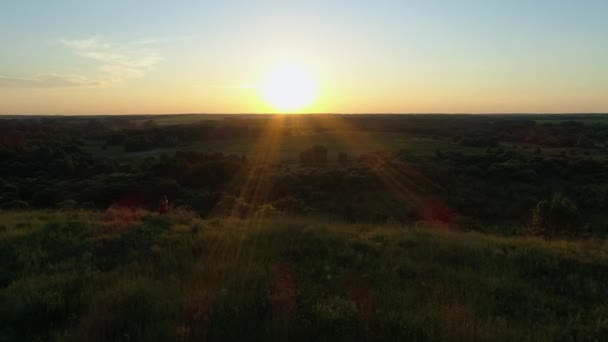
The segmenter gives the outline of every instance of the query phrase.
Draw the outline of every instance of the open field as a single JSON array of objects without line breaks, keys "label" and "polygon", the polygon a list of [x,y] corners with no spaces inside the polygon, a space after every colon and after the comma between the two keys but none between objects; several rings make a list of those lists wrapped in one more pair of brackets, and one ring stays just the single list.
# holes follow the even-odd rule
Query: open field
[{"label": "open field", "polygon": [[[383,151],[395,151],[404,150],[415,155],[431,155],[438,151],[445,152],[455,152],[471,155],[487,153],[489,148],[500,147],[503,151],[519,148],[518,152],[529,155],[538,154],[537,148],[546,156],[570,155],[605,160],[608,155],[603,141],[608,121],[607,115],[488,115],[482,116],[460,115],[380,115],[373,122],[370,115],[312,115],[308,117],[299,115],[275,116],[249,115],[219,115],[186,114],[178,115],[111,117],[98,117],[99,122],[107,122],[111,132],[115,134],[125,134],[120,140],[112,141],[105,133],[96,137],[88,137],[84,140],[86,151],[98,158],[129,159],[166,154],[171,155],[178,151],[232,154],[256,159],[261,150],[260,141],[265,129],[274,125],[274,121],[283,120],[280,137],[269,146],[277,156],[275,162],[296,163],[302,151],[313,145],[321,145],[329,149],[330,159],[343,151],[356,160],[360,155]],[[181,136],[188,130],[188,137]],[[467,143],[469,139],[480,140]]]},{"label": "open field", "polygon": [[[279,162],[288,163],[294,163],[299,161],[299,153],[310,145],[321,144],[327,147],[330,152],[329,158],[335,160],[337,152],[345,152],[355,157],[362,154],[371,153],[381,150],[405,150],[414,155],[431,155],[438,151],[447,152],[458,152],[468,155],[482,154],[487,152],[487,148],[481,147],[468,147],[459,145],[444,137],[437,137],[415,136],[397,133],[353,133],[349,135],[354,140],[359,139],[374,142],[370,145],[356,146],[340,139],[332,133],[319,133],[303,136],[286,137],[278,148]],[[200,142],[169,148],[158,148],[140,152],[128,152],[120,146],[109,146],[102,148],[104,143],[100,141],[88,140],[85,145],[88,152],[102,158],[114,158],[118,159],[139,158],[164,154],[172,155],[177,151],[193,151],[205,153],[221,152],[228,155],[246,156],[255,160],[257,155],[254,149],[257,140],[253,138],[220,140]],[[603,160],[608,159],[608,154],[591,148],[551,148],[546,147],[542,149],[547,156],[558,156],[562,153],[575,153],[580,156],[589,156]],[[537,145],[514,143],[506,149],[519,148],[521,152],[530,155],[534,155]]]},{"label": "open field", "polygon": [[[486,149],[479,147],[464,147],[457,144],[445,137],[418,136],[409,134],[378,132],[329,132],[325,133],[311,133],[285,136],[276,147],[279,157],[278,162],[298,162],[300,152],[313,145],[320,144],[326,147],[330,152],[330,159],[336,159],[337,152],[345,152],[353,156],[375,152],[380,150],[389,151],[405,150],[418,155],[430,155],[439,150],[447,152],[456,151],[466,154],[484,153]],[[108,146],[104,151],[102,142],[89,140],[86,146],[88,151],[101,157],[122,158],[139,158],[147,156],[156,156],[163,153],[173,154],[177,151],[194,151],[206,153],[219,152],[226,154],[242,155],[255,159],[260,149],[256,150],[256,144],[260,140],[255,138],[240,138],[236,137],[232,139],[203,141],[169,148],[160,148],[139,152],[128,152],[118,146]]]},{"label": "open field", "polygon": [[608,246],[605,240],[547,241],[522,237],[501,237],[421,227],[416,228],[398,225],[347,224],[321,220],[257,216],[248,220],[228,219],[201,220],[191,213],[180,209],[165,217],[143,211],[110,209],[104,212],[69,211],[0,212],[0,301],[0,340],[90,341],[195,340],[446,340],[605,340],[608,336]]}]

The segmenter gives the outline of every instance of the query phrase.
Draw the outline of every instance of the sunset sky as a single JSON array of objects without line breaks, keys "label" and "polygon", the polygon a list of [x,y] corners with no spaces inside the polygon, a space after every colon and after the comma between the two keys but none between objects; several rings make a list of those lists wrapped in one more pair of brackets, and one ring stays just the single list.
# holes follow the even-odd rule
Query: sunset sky
[{"label": "sunset sky", "polygon": [[81,1],[32,1],[2,0],[0,6],[0,114],[113,114],[136,113],[260,113],[280,111],[276,84],[262,86],[284,65],[294,66],[312,89],[300,89],[301,78],[296,77],[298,85],[285,90],[307,95],[291,109],[295,112],[385,113],[441,112],[450,113],[575,112],[608,112],[608,0],[422,1],[143,1],[129,0]]}]

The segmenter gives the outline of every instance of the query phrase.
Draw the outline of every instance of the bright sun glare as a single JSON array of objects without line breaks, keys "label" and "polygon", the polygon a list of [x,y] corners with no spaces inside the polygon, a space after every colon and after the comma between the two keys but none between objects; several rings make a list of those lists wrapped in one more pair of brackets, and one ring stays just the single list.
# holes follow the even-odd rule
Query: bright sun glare
[{"label": "bright sun glare", "polygon": [[302,67],[294,65],[281,65],[270,72],[266,77],[261,85],[260,90],[264,99],[277,110],[284,112],[292,112],[300,110],[312,104],[318,95],[318,88],[317,83],[310,71]]}]

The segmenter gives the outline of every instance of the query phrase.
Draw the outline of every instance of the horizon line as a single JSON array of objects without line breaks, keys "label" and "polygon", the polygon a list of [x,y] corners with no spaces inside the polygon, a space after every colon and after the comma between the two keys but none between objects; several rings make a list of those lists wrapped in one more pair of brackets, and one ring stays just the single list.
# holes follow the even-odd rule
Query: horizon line
[{"label": "horizon line", "polygon": [[0,113],[0,117],[71,117],[116,116],[160,116],[183,115],[249,115],[253,116],[278,115],[490,115],[494,116],[507,115],[595,115],[608,115],[608,112],[486,112],[479,112],[475,113],[465,112],[401,112],[358,112],[354,113],[342,112],[322,112],[300,113],[251,113],[246,112],[238,113],[215,113],[194,112],[190,113],[110,113],[88,114],[60,114],[56,113],[40,114],[10,114]]}]

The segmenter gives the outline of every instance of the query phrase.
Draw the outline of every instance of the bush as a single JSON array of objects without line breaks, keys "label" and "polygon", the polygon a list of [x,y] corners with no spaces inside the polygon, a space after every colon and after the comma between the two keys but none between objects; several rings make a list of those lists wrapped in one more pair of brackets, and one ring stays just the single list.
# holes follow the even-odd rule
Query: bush
[{"label": "bush", "polygon": [[533,210],[532,215],[532,220],[530,230],[532,234],[542,236],[547,239],[558,237],[578,237],[582,235],[583,231],[581,223],[579,210],[574,202],[560,194],[554,194],[552,198],[548,200],[543,200],[539,202]]},{"label": "bush", "polygon": [[303,201],[292,196],[288,196],[277,200],[271,205],[278,210],[289,215],[297,215],[305,213],[307,209]]},{"label": "bush", "polygon": [[230,195],[223,197],[216,205],[213,209],[213,214],[227,217],[231,216],[240,218],[244,218],[248,216],[252,211],[252,206],[246,201],[243,198]]},{"label": "bush", "polygon": [[197,213],[185,207],[179,207],[174,209],[170,210],[168,215],[173,223],[185,224],[189,224],[201,217]]},{"label": "bush", "polygon": [[264,204],[257,209],[255,213],[255,216],[261,218],[282,217],[283,213],[275,208],[275,207],[269,204]]}]

